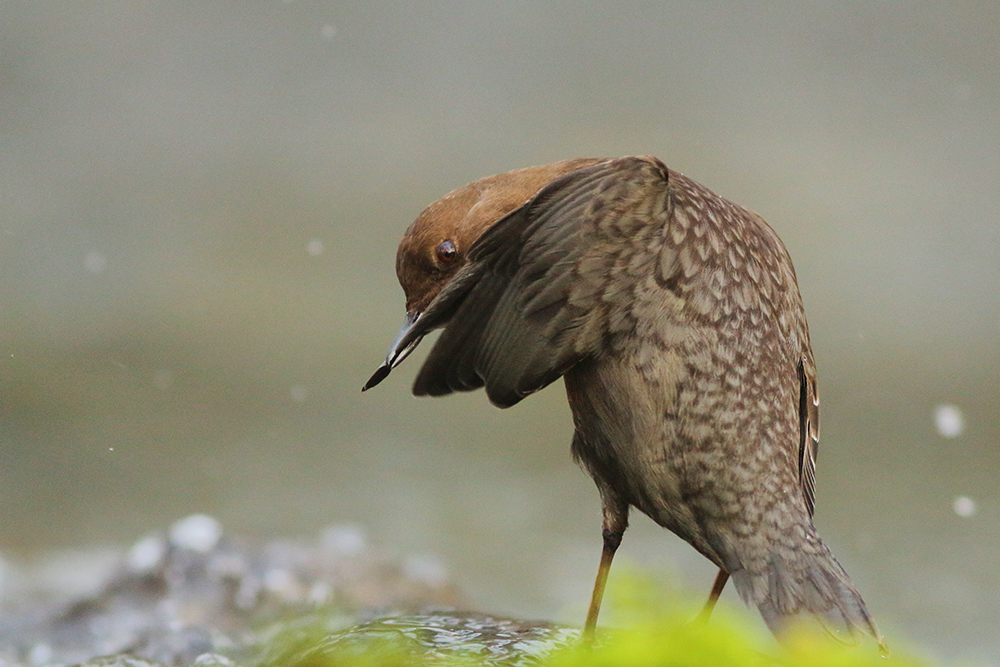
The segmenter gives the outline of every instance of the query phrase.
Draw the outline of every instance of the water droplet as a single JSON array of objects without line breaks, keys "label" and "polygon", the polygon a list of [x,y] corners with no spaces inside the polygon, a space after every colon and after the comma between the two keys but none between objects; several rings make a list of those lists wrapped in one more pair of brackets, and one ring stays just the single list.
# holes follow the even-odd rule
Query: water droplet
[{"label": "water droplet", "polygon": [[291,398],[296,402],[303,402],[308,399],[309,391],[305,385],[295,385],[291,387],[290,392]]},{"label": "water droplet", "polygon": [[976,513],[977,509],[975,501],[966,496],[957,496],[953,502],[953,509],[956,514],[961,517],[966,518],[972,517]]},{"label": "water droplet", "polygon": [[949,439],[958,437],[964,430],[964,418],[962,412],[957,406],[950,404],[942,404],[935,408],[934,418],[936,427],[939,434],[944,437]]}]

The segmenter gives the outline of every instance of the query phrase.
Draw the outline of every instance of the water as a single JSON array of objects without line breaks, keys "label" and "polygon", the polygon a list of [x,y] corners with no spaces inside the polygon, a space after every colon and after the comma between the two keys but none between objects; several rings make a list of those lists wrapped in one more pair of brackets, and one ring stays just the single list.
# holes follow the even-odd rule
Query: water
[{"label": "water", "polygon": [[[569,459],[571,424],[559,384],[504,413],[489,406],[483,394],[417,401],[407,391],[428,343],[373,392],[358,390],[382,359],[402,316],[402,297],[392,272],[396,242],[420,208],[456,186],[490,173],[577,155],[648,153],[765,216],[792,251],[810,321],[823,403],[816,523],[867,599],[890,641],[915,643],[931,652],[1000,664],[996,622],[1000,615],[998,458],[1000,375],[1000,173],[999,17],[994,6],[931,7],[770,5],[750,10],[725,4],[477,7],[460,4],[381,11],[293,2],[197,8],[101,1],[52,11],[38,4],[0,8],[3,101],[0,105],[0,506],[3,510],[2,554],[17,562],[58,547],[131,542],[190,513],[210,513],[232,531],[261,535],[315,534],[328,525],[352,523],[384,549],[453,571],[484,611],[582,622],[599,554],[599,504],[593,484]],[[692,548],[638,516],[627,534],[618,559],[650,568],[690,591],[708,591],[715,571]]]}]

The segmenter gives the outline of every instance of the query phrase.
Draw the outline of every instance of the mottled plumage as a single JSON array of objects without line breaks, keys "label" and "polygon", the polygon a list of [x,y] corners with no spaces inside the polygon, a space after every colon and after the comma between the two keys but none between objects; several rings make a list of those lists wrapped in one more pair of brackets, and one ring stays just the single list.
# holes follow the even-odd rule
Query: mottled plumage
[{"label": "mottled plumage", "polygon": [[397,272],[407,298],[407,320],[385,363],[365,388],[375,385],[432,329],[444,328],[416,378],[414,394],[435,396],[483,387],[493,404],[506,408],[563,376],[576,427],[571,451],[597,483],[603,503],[605,552],[588,623],[592,632],[607,570],[634,506],[687,541],[732,578],[742,599],[758,607],[768,625],[779,635],[791,618],[817,618],[834,633],[866,632],[882,642],[861,598],[812,525],[815,461],[819,431],[816,369],[794,270],[780,238],[757,214],[728,201],[648,156],[614,159],[578,159],[501,174],[465,186],[428,207],[406,233],[397,257]]}]

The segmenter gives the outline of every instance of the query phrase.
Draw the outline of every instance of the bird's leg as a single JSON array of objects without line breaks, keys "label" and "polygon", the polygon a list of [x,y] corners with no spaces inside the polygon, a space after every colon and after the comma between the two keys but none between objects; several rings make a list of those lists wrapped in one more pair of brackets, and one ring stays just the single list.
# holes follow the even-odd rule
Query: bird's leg
[{"label": "bird's leg", "polygon": [[602,533],[603,537],[603,549],[600,563],[587,616],[582,634],[582,640],[585,645],[593,644],[597,620],[613,558],[627,526],[628,510],[628,504],[618,502],[609,498],[609,494],[602,494],[604,507],[603,509],[604,517]]},{"label": "bird's leg", "polygon": [[613,557],[622,539],[622,533],[609,532],[606,528],[603,532],[604,544],[600,563],[582,636],[584,643],[589,644],[593,642],[597,620]]},{"label": "bird's leg", "polygon": [[729,573],[720,567],[707,601],[695,620],[700,623],[706,623],[709,619],[720,596],[729,578]]}]

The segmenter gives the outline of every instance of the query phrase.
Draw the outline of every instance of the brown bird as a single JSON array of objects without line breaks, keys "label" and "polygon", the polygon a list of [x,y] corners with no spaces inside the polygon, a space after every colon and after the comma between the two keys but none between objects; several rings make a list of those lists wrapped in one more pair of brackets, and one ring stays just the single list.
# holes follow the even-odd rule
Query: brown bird
[{"label": "brown bird", "polygon": [[364,388],[380,383],[433,329],[444,328],[416,378],[413,394],[437,396],[484,387],[491,402],[505,409],[563,376],[575,427],[571,452],[597,483],[603,506],[603,554],[583,636],[592,638],[609,568],[633,506],[681,537],[721,569],[703,617],[731,576],[742,600],[757,607],[771,630],[780,637],[792,620],[812,620],[842,639],[865,632],[885,647],[862,598],[813,526],[815,464],[819,432],[816,370],[804,311],[790,257],[775,232],[754,212],[725,200],[652,157],[579,158],[487,177],[456,190],[426,208],[408,229],[399,247],[395,270],[406,296],[406,320],[387,357]]}]

